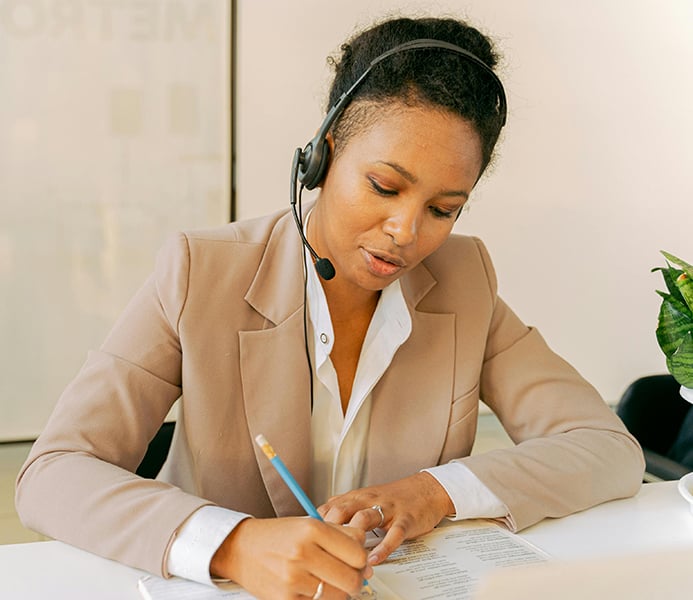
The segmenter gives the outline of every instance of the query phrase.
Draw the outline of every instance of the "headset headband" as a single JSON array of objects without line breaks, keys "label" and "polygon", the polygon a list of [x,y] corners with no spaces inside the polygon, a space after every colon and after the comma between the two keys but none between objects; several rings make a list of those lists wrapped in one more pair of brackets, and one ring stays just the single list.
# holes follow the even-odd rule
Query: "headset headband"
[{"label": "headset headband", "polygon": [[497,87],[498,105],[498,112],[502,128],[506,124],[507,108],[505,92],[500,80],[491,68],[474,54],[456,45],[441,40],[429,39],[416,39],[396,46],[374,58],[366,69],[346,91],[339,98],[329,110],[314,138],[305,146],[299,158],[298,179],[306,189],[312,189],[318,185],[323,178],[327,165],[329,152],[327,148],[326,137],[332,125],[345,109],[356,91],[367,77],[374,66],[392,55],[411,50],[430,49],[439,49],[457,54],[479,67],[493,80]]}]

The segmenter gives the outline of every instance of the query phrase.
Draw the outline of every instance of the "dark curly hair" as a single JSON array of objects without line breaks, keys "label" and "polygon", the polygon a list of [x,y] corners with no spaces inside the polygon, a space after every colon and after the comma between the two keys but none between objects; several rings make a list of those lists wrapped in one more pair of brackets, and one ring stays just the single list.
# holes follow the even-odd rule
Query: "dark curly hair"
[{"label": "dark curly hair", "polygon": [[[471,122],[480,136],[482,148],[482,172],[489,163],[502,126],[501,116],[498,109],[498,87],[491,77],[481,68],[457,54],[433,48],[400,52],[378,63],[356,91],[350,104],[332,127],[336,156],[352,135],[373,123],[377,118],[378,109],[394,100],[409,105],[426,105],[447,110]],[[397,45],[416,39],[435,39],[454,44],[474,54],[491,68],[496,66],[499,58],[489,39],[473,27],[462,21],[451,18],[428,18],[397,18],[384,21],[358,34],[341,47],[341,57],[329,59],[336,71],[328,99],[330,108],[368,67],[373,59]]]}]

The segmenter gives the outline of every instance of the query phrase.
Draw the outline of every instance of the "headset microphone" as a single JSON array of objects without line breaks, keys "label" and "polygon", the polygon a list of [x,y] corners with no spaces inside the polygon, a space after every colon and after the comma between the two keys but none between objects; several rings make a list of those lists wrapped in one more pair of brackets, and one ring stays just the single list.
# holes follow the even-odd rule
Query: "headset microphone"
[{"label": "headset microphone", "polygon": [[302,150],[297,148],[294,155],[291,172],[291,206],[294,218],[304,247],[309,251],[313,258],[316,271],[321,278],[325,280],[331,280],[335,275],[335,271],[334,267],[329,259],[319,257],[306,238],[303,231],[302,220],[299,216],[297,208],[296,193],[298,169],[302,154]]}]

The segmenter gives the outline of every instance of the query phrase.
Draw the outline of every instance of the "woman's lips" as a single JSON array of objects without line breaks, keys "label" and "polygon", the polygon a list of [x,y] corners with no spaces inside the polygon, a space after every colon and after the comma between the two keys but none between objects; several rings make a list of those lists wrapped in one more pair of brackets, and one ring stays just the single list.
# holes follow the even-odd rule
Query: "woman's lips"
[{"label": "woman's lips", "polygon": [[361,250],[364,256],[369,271],[374,275],[380,277],[390,277],[404,268],[406,264],[401,258],[383,252],[372,250],[367,250],[363,248]]}]

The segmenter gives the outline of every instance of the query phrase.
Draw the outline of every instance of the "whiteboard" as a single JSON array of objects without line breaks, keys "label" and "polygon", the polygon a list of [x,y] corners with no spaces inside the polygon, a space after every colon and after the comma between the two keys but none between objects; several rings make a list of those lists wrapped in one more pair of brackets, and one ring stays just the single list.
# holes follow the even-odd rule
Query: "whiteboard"
[{"label": "whiteboard", "polygon": [[166,236],[178,229],[227,223],[230,215],[230,0],[165,0],[98,2],[79,0],[0,1],[0,254],[0,441],[32,439],[41,431],[59,395],[84,362],[88,350],[99,346],[119,313],[153,268],[155,253]]}]

